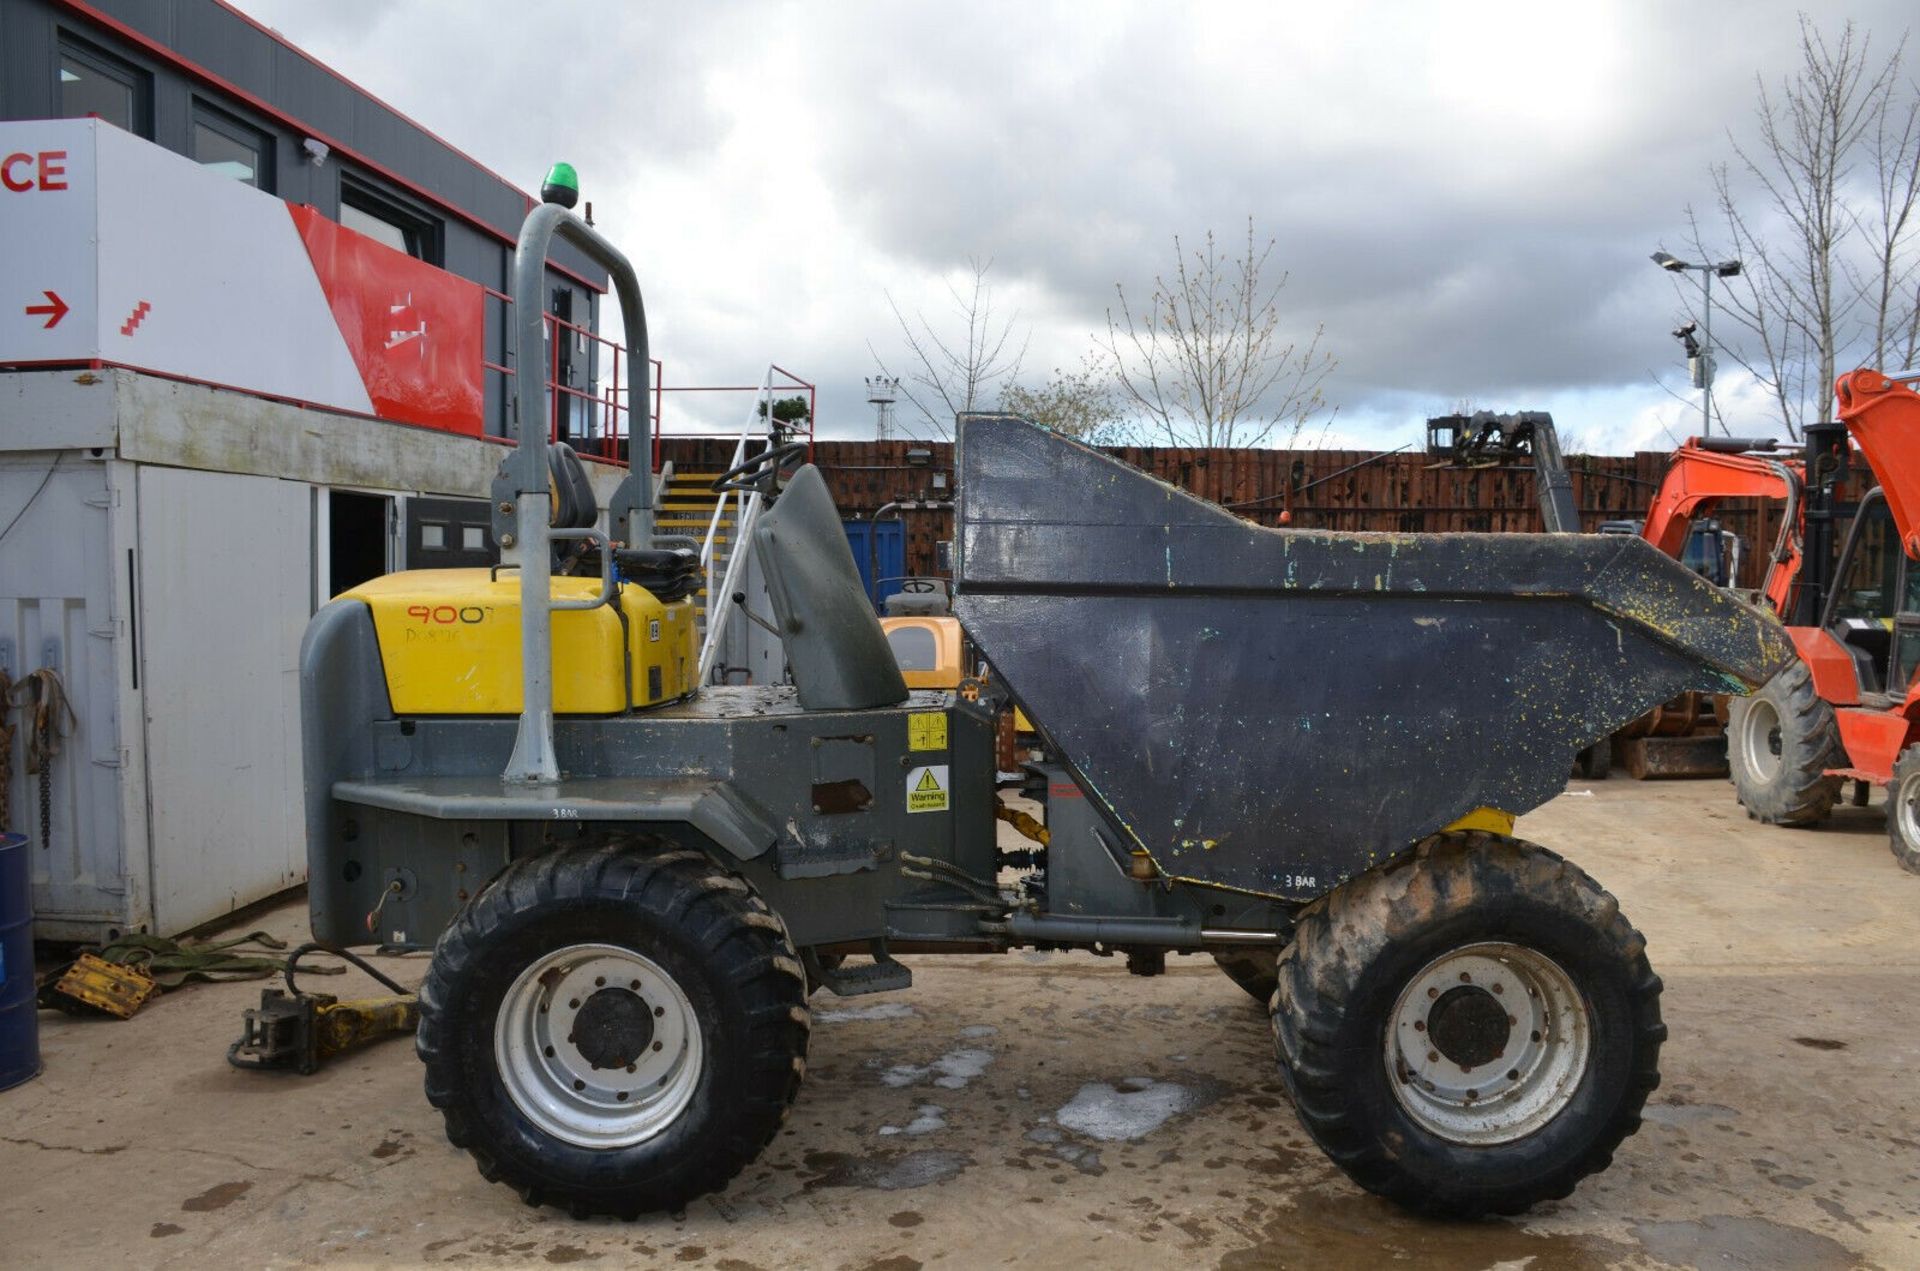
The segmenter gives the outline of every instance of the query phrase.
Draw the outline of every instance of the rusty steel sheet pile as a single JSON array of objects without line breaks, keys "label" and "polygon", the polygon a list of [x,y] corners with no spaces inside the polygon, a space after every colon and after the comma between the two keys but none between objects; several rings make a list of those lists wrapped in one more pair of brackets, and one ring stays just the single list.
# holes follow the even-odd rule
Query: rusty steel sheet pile
[{"label": "rusty steel sheet pile", "polygon": [[1793,656],[1781,626],[1630,535],[1341,533],[1261,528],[1087,447],[1010,416],[968,415],[961,418],[956,610],[967,631],[1129,850],[1146,850],[1165,875],[1307,900],[1481,807],[1523,814],[1562,790],[1575,753],[1684,690],[1740,692],[1765,681]]}]

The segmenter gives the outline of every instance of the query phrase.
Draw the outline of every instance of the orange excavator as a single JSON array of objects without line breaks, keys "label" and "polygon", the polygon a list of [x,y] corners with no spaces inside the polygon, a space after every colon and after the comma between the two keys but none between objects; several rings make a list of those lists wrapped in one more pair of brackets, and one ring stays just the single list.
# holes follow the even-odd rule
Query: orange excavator
[{"label": "orange excavator", "polygon": [[1772,456],[1780,444],[1773,440],[1694,437],[1676,450],[1653,500],[1641,535],[1664,553],[1680,559],[1688,546],[1690,528],[1701,516],[1709,516],[1720,501],[1729,498],[1764,498],[1785,503],[1785,514],[1756,600],[1780,615],[1792,613],[1803,557],[1800,518],[1806,465],[1798,458]]},{"label": "orange excavator", "polygon": [[[1920,589],[1920,397],[1912,387],[1920,375],[1858,370],[1841,377],[1835,386],[1840,423],[1809,428],[1803,512],[1803,562],[1786,622],[1800,656],[1755,695],[1731,705],[1728,723],[1728,758],[1737,794],[1751,817],[1770,823],[1810,827],[1826,819],[1850,779],[1859,805],[1872,785],[1889,786],[1887,818],[1891,851],[1904,868],[1920,874]],[[1834,493],[1848,477],[1849,437],[1870,470],[1873,486],[1859,500],[1837,559],[1826,550],[1841,511]]]},{"label": "orange excavator", "polygon": [[[1727,498],[1764,498],[1784,503],[1784,513],[1756,601],[1781,616],[1790,616],[1797,602],[1803,562],[1804,461],[1774,454],[1780,443],[1770,440],[1694,437],[1677,448],[1654,496],[1644,525],[1615,521],[1602,526],[1603,532],[1637,532],[1664,553],[1683,561],[1719,585],[1738,587],[1740,540],[1709,520],[1718,504]],[[1637,718],[1614,735],[1612,758],[1634,778],[1724,776],[1728,771],[1725,741],[1726,697],[1690,691]]]}]

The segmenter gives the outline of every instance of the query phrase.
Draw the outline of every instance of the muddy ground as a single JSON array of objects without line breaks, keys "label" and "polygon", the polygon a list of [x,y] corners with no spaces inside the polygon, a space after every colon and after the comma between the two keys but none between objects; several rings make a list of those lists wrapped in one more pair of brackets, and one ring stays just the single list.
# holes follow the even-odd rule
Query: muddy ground
[{"label": "muddy ground", "polygon": [[[0,1097],[0,1266],[590,1265],[714,1269],[1045,1266],[1804,1267],[1920,1266],[1920,987],[1920,878],[1900,872],[1886,849],[1881,809],[1849,809],[1818,833],[1750,825],[1722,782],[1582,784],[1522,822],[1520,832],[1572,855],[1619,895],[1667,982],[1665,1082],[1611,1170],[1525,1218],[1457,1226],[1417,1221],[1349,1186],[1299,1130],[1276,1076],[1263,1013],[1205,960],[1176,958],[1163,978],[1132,979],[1116,961],[1065,955],[913,960],[917,985],[907,994],[818,1003],[808,1079],[787,1130],[730,1190],[676,1215],[627,1224],[528,1210],[445,1143],[407,1042],[388,1042],[306,1078],[236,1073],[221,1058],[259,984],[200,986],[166,997],[125,1023],[41,1015],[46,1075]],[[298,937],[302,912],[287,906],[264,925]],[[399,960],[401,978],[418,979],[419,960]]]}]

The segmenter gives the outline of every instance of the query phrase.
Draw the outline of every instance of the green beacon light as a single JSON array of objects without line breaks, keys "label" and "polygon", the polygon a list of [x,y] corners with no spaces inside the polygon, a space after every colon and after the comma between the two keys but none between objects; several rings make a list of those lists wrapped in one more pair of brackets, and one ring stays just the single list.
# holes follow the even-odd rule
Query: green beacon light
[{"label": "green beacon light", "polygon": [[541,198],[543,202],[558,204],[570,210],[578,202],[580,192],[577,174],[571,164],[560,162],[551,167],[541,187]]}]

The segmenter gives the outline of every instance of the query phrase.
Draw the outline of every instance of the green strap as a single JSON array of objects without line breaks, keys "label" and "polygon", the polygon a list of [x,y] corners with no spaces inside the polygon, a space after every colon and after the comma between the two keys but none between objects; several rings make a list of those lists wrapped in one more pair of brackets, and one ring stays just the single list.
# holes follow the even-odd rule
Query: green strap
[{"label": "green strap", "polygon": [[[133,932],[101,947],[97,954],[108,962],[145,969],[163,989],[172,989],[194,980],[213,982],[265,978],[285,969],[285,958],[265,955],[285,951],[287,943],[261,930],[219,941],[184,941]],[[345,967],[320,965],[301,968],[303,974],[343,974]],[[257,950],[242,949],[248,945],[258,946]]]}]

